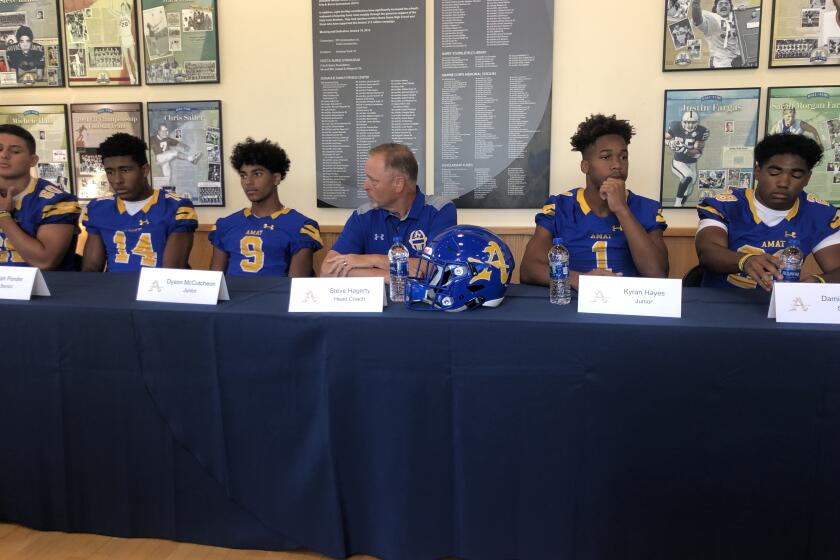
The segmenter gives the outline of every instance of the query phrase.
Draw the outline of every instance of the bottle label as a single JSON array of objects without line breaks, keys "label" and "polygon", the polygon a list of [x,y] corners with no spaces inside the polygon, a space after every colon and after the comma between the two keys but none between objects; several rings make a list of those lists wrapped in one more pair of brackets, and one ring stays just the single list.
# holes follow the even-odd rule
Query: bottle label
[{"label": "bottle label", "polygon": [[781,273],[784,279],[783,282],[799,282],[800,276],[800,270],[797,268],[790,268],[786,267],[781,269]]},{"label": "bottle label", "polygon": [[549,263],[549,275],[552,280],[564,280],[568,278],[569,273],[568,264],[566,263]]},{"label": "bottle label", "polygon": [[408,262],[405,260],[394,260],[390,262],[390,276],[397,276],[408,277]]}]

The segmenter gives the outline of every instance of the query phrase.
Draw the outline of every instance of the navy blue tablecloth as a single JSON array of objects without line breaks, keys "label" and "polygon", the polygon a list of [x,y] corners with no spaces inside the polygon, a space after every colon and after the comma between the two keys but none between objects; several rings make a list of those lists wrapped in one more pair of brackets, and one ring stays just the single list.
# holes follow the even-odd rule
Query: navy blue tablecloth
[{"label": "navy blue tablecloth", "polygon": [[156,537],[235,547],[276,549],[309,548],[337,557],[361,552],[385,558],[428,559],[451,555],[469,558],[659,559],[840,558],[840,376],[836,358],[840,327],[778,324],[766,318],[768,298],[762,294],[696,289],[685,290],[682,320],[577,314],[575,306],[548,306],[546,289],[514,285],[501,308],[457,314],[422,313],[391,305],[382,315],[287,314],[289,280],[229,278],[232,300],[210,307],[135,302],[136,275],[53,273],[46,276],[53,296],[26,302],[0,302],[3,331],[0,355],[0,519],[42,529]]}]

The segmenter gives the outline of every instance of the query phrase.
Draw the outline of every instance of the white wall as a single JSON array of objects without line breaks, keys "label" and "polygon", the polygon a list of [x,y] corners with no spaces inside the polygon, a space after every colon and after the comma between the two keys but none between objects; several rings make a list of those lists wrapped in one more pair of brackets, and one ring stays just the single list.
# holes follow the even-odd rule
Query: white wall
[{"label": "white wall", "polygon": [[[571,152],[568,141],[577,124],[592,112],[614,113],[633,122],[638,132],[631,145],[631,171],[628,184],[636,193],[659,199],[663,98],[664,89],[813,85],[840,84],[837,67],[821,68],[768,69],[772,0],[764,0],[759,70],[662,72],[663,4],[661,0],[555,0],[555,43],[551,193],[581,185],[579,154]],[[222,84],[208,85],[73,88],[0,91],[1,104],[160,101],[222,99],[226,151],[246,136],[268,137],[280,143],[289,153],[293,168],[280,190],[281,201],[326,225],[342,225],[351,211],[317,208],[312,53],[311,0],[219,0],[219,19]],[[532,226],[534,210],[461,210],[459,222],[488,226]],[[434,0],[427,0],[427,154],[433,154],[434,113],[433,108]],[[199,208],[200,222],[209,223],[246,205],[235,171],[226,165],[226,208]],[[670,226],[696,226],[694,210],[668,210],[665,214]],[[429,184],[434,180],[433,158],[425,163]],[[760,127],[763,131],[764,103],[762,99]]]}]

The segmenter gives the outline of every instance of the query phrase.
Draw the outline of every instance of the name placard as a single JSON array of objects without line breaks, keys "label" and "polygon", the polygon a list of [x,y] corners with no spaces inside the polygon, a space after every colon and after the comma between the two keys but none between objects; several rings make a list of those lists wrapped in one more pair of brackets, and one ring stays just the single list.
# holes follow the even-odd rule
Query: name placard
[{"label": "name placard", "polygon": [[219,300],[230,300],[223,272],[158,268],[142,268],[140,275],[136,301],[215,305]]},{"label": "name placard", "polygon": [[840,284],[802,283],[792,283],[776,282],[774,286],[767,318],[774,318],[779,322],[830,324],[840,324]]},{"label": "name placard", "polygon": [[592,313],[681,318],[682,280],[670,279],[634,278],[581,275],[579,278],[578,311],[582,313]]},{"label": "name placard", "polygon": [[379,277],[359,277],[355,278],[292,278],[289,305],[289,312],[327,312],[382,313],[385,302],[384,280]]},{"label": "name placard", "polygon": [[0,267],[0,299],[21,300],[30,300],[33,295],[38,296],[49,296],[51,295],[42,273],[39,269],[31,267]]}]

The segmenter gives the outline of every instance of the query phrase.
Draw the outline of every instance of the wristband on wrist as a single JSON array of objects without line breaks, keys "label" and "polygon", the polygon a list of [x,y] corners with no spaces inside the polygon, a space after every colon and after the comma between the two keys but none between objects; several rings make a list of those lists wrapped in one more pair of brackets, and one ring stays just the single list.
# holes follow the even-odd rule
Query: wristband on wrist
[{"label": "wristband on wrist", "polygon": [[738,268],[740,272],[745,272],[744,268],[746,261],[751,257],[756,255],[749,253],[741,257],[741,258],[738,263]]},{"label": "wristband on wrist", "polygon": [[817,279],[818,282],[824,284],[826,283],[826,281],[821,275],[817,274],[813,274],[812,277]]}]

